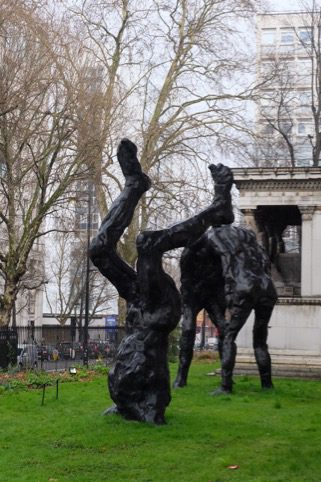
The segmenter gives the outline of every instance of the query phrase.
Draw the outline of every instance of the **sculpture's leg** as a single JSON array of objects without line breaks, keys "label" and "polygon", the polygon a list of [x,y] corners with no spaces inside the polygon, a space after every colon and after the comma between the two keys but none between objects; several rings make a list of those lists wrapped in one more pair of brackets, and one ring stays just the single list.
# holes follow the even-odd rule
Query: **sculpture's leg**
[{"label": "sculpture's leg", "polygon": [[218,330],[218,348],[220,360],[222,360],[222,354],[223,346],[225,335],[226,322],[224,314],[225,314],[225,304],[223,300],[220,302],[212,302],[205,307],[212,322]]},{"label": "sculpture's leg", "polygon": [[234,305],[231,310],[231,321],[226,322],[225,333],[222,350],[221,371],[221,387],[212,394],[230,393],[232,392],[233,382],[233,373],[235,362],[237,349],[235,340],[239,332],[245,323],[251,311],[252,307],[247,303],[244,302],[239,305]]},{"label": "sculpture's leg", "polygon": [[253,344],[255,356],[259,371],[262,388],[273,388],[271,369],[271,359],[268,350],[267,340],[268,334],[268,325],[273,309],[274,305],[268,305],[260,304],[255,309],[255,320],[253,330]]},{"label": "sculpture's leg", "polygon": [[193,352],[196,333],[196,316],[199,310],[193,303],[188,304],[185,302],[183,306],[183,314],[182,331],[181,335],[180,342],[179,365],[177,375],[175,381],[173,385],[174,388],[186,386],[188,374],[190,366],[193,356]]},{"label": "sculpture's leg", "polygon": [[92,241],[89,251],[90,257],[93,263],[100,271],[117,289],[121,297],[128,301],[135,296],[137,288],[136,284],[137,280],[137,274],[132,268],[119,257],[116,250],[116,246],[121,236],[132,220],[137,203],[145,191],[149,189],[150,185],[150,179],[141,171],[141,167],[136,157],[136,145],[125,139],[120,144],[118,151],[118,159],[125,177],[125,186],[121,194],[117,197],[103,221],[97,235]]}]

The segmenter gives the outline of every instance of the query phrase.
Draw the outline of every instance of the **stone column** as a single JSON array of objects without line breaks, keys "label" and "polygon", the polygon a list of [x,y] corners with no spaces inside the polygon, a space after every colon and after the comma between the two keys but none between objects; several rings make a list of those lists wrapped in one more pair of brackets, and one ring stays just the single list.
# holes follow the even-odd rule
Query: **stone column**
[{"label": "stone column", "polygon": [[302,223],[301,248],[301,296],[313,296],[312,274],[314,269],[313,262],[313,215],[315,210],[315,206],[298,206],[301,213]]},{"label": "stone column", "polygon": [[321,296],[321,206],[317,206],[314,211],[312,223],[313,236],[312,241],[312,292],[313,296]]}]

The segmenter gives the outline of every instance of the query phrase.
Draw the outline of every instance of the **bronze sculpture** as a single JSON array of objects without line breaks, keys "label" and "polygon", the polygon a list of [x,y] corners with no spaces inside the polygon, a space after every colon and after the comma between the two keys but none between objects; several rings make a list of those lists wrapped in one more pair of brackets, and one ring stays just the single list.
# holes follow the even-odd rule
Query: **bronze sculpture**
[{"label": "bronze sculpture", "polygon": [[127,303],[126,335],[118,348],[115,365],[109,374],[108,384],[111,397],[116,405],[105,413],[116,412],[126,418],[158,424],[164,423],[165,410],[170,401],[170,387],[167,357],[168,335],[176,326],[181,315],[180,295],[173,280],[162,269],[162,254],[169,250],[185,246],[199,238],[210,225],[219,225],[232,222],[233,218],[230,191],[233,180],[231,171],[223,165],[209,166],[215,183],[215,195],[213,204],[195,216],[170,228],[157,231],[145,231],[138,236],[136,241],[138,255],[136,271],[126,264],[119,256],[116,250],[117,243],[132,219],[136,205],[143,194],[151,185],[148,177],[143,173],[137,157],[137,148],[130,140],[123,139],[118,148],[117,157],[125,178],[125,187],[111,207],[91,245],[89,254],[93,263],[105,277],[109,279]]},{"label": "bronze sculpture", "polygon": [[[253,308],[255,312],[255,319],[253,331],[253,344],[256,361],[259,369],[262,388],[272,388],[271,361],[267,345],[268,325],[277,297],[275,288],[271,279],[269,267],[269,259],[257,242],[254,233],[248,229],[235,226],[222,226],[209,229],[193,244],[187,247],[183,252],[181,260],[181,288],[183,311],[183,322],[180,346],[180,358],[178,372],[173,387],[182,387],[186,385],[189,367],[192,360],[196,329],[196,316],[201,309],[205,308],[212,322],[218,327],[219,335],[219,351],[222,369],[221,387],[213,394],[231,393],[233,384],[232,378],[236,355],[236,347],[235,340]],[[227,307],[230,319],[226,320],[224,315]]]}]

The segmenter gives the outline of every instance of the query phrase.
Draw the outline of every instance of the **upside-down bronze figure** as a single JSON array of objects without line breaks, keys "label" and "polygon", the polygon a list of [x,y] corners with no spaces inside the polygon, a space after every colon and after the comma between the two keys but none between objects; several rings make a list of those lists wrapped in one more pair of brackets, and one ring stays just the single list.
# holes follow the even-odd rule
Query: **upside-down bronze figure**
[{"label": "upside-down bronze figure", "polygon": [[126,418],[158,424],[164,423],[165,410],[170,401],[170,386],[167,356],[168,334],[176,327],[181,315],[180,294],[170,276],[162,269],[162,254],[169,250],[186,246],[195,241],[212,225],[219,225],[232,222],[233,218],[230,191],[233,180],[231,171],[223,165],[209,166],[215,183],[215,195],[213,203],[207,208],[188,220],[166,229],[155,231],[145,231],[138,235],[136,243],[138,255],[136,271],[124,262],[116,251],[117,243],[125,230],[131,222],[135,209],[140,198],[152,186],[149,178],[143,173],[137,158],[137,148],[130,140],[123,139],[118,148],[117,157],[125,179],[125,187],[111,207],[91,245],[89,253],[93,263],[107,279],[111,281],[127,304],[126,335],[118,348],[115,365],[110,372],[108,381],[110,393],[115,405],[109,412],[116,412]]}]

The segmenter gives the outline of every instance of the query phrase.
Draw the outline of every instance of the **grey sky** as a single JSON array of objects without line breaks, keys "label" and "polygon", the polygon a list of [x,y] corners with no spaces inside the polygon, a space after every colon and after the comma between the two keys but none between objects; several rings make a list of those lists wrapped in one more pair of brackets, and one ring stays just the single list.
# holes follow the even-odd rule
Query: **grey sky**
[{"label": "grey sky", "polygon": [[312,0],[269,0],[268,2],[270,6],[269,10],[274,11],[287,11],[304,10],[303,4],[307,5],[312,4]]}]

